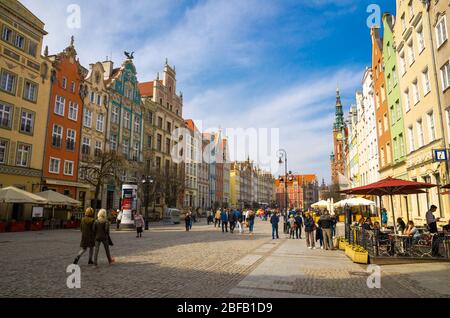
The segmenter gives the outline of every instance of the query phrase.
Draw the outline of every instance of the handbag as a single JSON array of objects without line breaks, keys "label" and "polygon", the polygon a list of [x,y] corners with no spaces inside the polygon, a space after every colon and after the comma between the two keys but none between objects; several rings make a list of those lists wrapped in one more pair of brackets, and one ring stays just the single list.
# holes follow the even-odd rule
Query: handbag
[{"label": "handbag", "polygon": [[111,239],[110,235],[108,235],[108,242],[109,246],[113,246],[114,245]]}]

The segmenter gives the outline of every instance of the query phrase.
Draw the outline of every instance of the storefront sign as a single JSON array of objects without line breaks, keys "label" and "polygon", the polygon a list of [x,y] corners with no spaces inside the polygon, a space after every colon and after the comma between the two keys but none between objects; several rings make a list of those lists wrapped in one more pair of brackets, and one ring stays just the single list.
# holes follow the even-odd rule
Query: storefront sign
[{"label": "storefront sign", "polygon": [[33,207],[32,212],[32,217],[35,218],[42,218],[43,216],[43,207]]},{"label": "storefront sign", "polygon": [[433,152],[433,157],[434,161],[448,161],[448,153],[447,149],[434,149]]}]

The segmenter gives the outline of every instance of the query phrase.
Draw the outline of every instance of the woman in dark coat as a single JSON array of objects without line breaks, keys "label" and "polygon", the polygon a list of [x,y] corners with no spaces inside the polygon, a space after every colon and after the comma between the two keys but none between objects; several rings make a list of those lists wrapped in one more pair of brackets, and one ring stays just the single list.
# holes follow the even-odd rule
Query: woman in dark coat
[{"label": "woman in dark coat", "polygon": [[95,235],[93,229],[94,217],[93,219],[94,212],[92,208],[87,208],[85,212],[85,216],[82,218],[80,228],[82,235],[80,245],[81,249],[78,254],[73,263],[77,265],[81,257],[87,250],[89,247],[89,259],[88,264],[90,265],[94,264],[93,260],[92,260],[95,243]]},{"label": "woman in dark coat", "polygon": [[100,244],[103,244],[108,260],[109,264],[115,263],[115,259],[111,257],[109,248],[110,242],[109,233],[109,221],[107,220],[106,211],[105,209],[101,209],[98,213],[97,219],[94,223],[95,240],[95,244],[94,265],[96,266],[99,264],[97,263]]}]

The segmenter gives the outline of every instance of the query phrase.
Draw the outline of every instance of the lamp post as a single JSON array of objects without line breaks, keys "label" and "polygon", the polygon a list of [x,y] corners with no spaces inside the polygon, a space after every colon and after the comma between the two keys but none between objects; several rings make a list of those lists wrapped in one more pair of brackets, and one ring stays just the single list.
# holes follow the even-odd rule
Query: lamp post
[{"label": "lamp post", "polygon": [[287,213],[288,200],[287,189],[287,180],[288,176],[287,165],[287,153],[284,149],[280,149],[278,152],[279,160],[279,164],[283,164],[283,160],[284,158],[285,170],[285,177],[284,181],[285,191],[285,208]]},{"label": "lamp post", "polygon": [[141,181],[144,186],[144,190],[145,212],[145,230],[148,230],[149,228],[149,218],[148,214],[149,196],[149,188],[151,184],[153,184],[154,181],[152,177],[150,176],[143,176]]}]

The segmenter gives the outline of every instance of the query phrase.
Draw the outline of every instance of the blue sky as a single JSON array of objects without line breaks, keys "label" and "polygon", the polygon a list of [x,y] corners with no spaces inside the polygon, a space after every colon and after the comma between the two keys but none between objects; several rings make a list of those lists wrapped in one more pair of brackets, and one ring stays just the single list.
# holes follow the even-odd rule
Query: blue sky
[{"label": "blue sky", "polygon": [[[329,155],[332,149],[332,137],[331,133],[334,111],[336,82],[340,86],[345,110],[353,103],[355,91],[360,89],[364,67],[371,63],[371,48],[370,31],[366,24],[369,14],[365,9],[375,1],[357,0],[202,0],[195,1],[162,0],[95,0],[21,0],[24,4],[44,22],[49,33],[45,40],[51,54],[66,48],[72,33],[82,65],[87,65],[110,56],[117,66],[123,60],[123,50],[134,51],[139,81],[152,80],[162,69],[166,57],[177,69],[178,87],[184,94],[184,117],[203,121],[203,127],[241,128],[254,127],[280,128],[280,146],[288,151],[290,170],[297,173],[317,173],[320,178],[330,179]],[[77,3],[81,9],[81,29],[72,29],[66,25],[68,4]],[[395,0],[381,0],[376,2],[383,11],[395,12]]]}]

